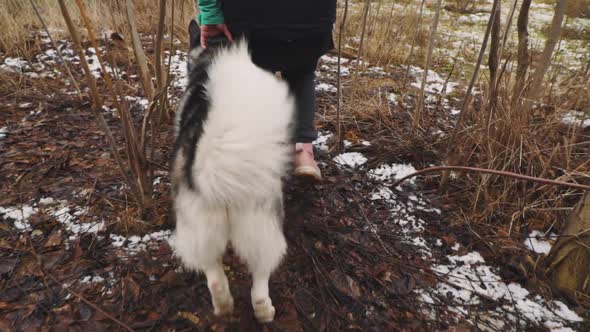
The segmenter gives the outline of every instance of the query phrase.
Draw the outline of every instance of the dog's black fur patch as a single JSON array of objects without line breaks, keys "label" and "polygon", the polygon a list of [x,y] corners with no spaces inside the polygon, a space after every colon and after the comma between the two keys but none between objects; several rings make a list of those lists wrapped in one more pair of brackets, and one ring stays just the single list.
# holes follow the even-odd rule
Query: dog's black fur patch
[{"label": "dog's black fur patch", "polygon": [[[206,120],[210,106],[210,101],[206,89],[206,85],[209,80],[208,71],[212,63],[215,56],[222,47],[226,47],[227,43],[220,42],[218,43],[211,43],[209,47],[205,49],[195,48],[199,53],[196,59],[189,58],[190,67],[188,85],[185,92],[185,99],[181,109],[180,120],[178,123],[178,135],[176,139],[173,152],[173,157],[182,152],[184,156],[183,174],[186,180],[188,187],[192,190],[198,190],[194,181],[191,169],[195,159],[196,151],[198,142],[203,132],[203,125]],[[174,163],[176,158],[172,158]]]}]

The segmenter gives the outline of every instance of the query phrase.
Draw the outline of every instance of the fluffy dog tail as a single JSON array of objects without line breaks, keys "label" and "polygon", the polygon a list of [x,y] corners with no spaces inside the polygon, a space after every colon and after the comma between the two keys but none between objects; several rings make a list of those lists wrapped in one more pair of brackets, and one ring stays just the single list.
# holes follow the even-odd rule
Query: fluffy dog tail
[{"label": "fluffy dog tail", "polygon": [[[200,135],[191,146],[195,149],[193,158],[183,158],[186,164],[184,168],[199,194],[211,204],[231,204],[235,206],[247,202],[267,200],[280,194],[281,186],[281,178],[285,173],[291,150],[290,143],[294,107],[294,103],[286,83],[278,79],[274,75],[255,66],[252,62],[245,42],[239,42],[231,46],[222,48],[211,55],[204,75],[191,73],[191,80],[204,77],[202,91],[191,92],[204,94],[208,106],[195,111],[190,103],[190,98],[186,99],[183,112],[205,112],[206,116],[200,115],[202,125]],[[191,114],[181,114],[185,121],[191,118]]]}]

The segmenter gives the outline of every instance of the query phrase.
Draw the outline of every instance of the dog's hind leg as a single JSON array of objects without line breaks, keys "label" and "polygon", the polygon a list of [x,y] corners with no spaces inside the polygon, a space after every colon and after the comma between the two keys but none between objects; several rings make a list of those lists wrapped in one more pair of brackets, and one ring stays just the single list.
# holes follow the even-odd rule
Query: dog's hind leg
[{"label": "dog's hind leg", "polygon": [[181,190],[175,201],[175,209],[177,221],[176,229],[170,241],[171,245],[184,264],[189,268],[205,273],[214,309],[215,315],[224,315],[232,312],[234,303],[229,287],[228,281],[223,269],[222,258],[227,246],[229,234],[229,227],[226,209],[214,209],[205,205],[198,195],[188,190]]},{"label": "dog's hind leg", "polygon": [[256,318],[261,322],[269,322],[274,319],[275,309],[269,295],[269,277],[279,264],[286,251],[287,245],[282,230],[282,201],[278,203],[268,203],[249,209],[234,209],[230,215],[230,221],[231,227],[230,238],[235,251],[241,258],[245,260],[252,274],[253,282],[251,293],[252,304]]}]

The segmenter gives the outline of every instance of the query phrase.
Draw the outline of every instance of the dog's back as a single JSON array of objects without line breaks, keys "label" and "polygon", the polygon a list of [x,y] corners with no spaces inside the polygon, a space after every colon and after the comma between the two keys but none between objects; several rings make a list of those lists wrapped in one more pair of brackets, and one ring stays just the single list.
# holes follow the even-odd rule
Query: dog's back
[{"label": "dog's back", "polygon": [[286,83],[280,81],[273,75],[255,66],[249,56],[246,43],[242,42],[234,46],[205,51],[196,59],[178,123],[179,128],[174,161],[175,179],[183,177],[183,181],[174,181],[175,188],[185,184],[201,193],[212,205],[234,205],[249,204],[253,200],[265,200],[275,196],[288,163],[290,130],[289,125],[293,117],[293,102]]},{"label": "dog's back", "polygon": [[281,230],[282,206],[281,178],[286,171],[289,155],[290,124],[292,120],[294,107],[287,85],[272,74],[255,66],[249,56],[246,43],[241,42],[232,46],[202,50],[194,56],[188,87],[177,120],[177,135],[172,166],[172,177],[177,228],[171,240],[177,254],[187,267],[206,272],[216,314],[230,312],[233,302],[220,261],[229,240],[234,249],[248,264],[253,274],[252,302],[258,319],[262,321],[272,320],[274,309],[268,295],[268,277],[278,264],[286,250],[286,244]]}]

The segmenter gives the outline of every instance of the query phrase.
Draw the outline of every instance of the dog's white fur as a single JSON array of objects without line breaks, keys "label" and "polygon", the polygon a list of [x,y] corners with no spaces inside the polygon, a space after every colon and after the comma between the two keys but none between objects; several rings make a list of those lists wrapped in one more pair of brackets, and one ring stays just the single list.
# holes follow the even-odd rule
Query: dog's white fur
[{"label": "dog's white fur", "polygon": [[[263,322],[271,321],[274,317],[275,310],[270,299],[268,285],[270,275],[279,264],[286,252],[287,246],[282,230],[282,212],[277,214],[277,203],[282,210],[282,189],[281,178],[286,171],[291,150],[288,143],[290,138],[290,126],[293,116],[294,104],[287,85],[268,72],[253,65],[245,42],[220,50],[208,70],[209,80],[205,86],[210,102],[210,108],[203,126],[203,133],[196,145],[196,157],[191,169],[196,189],[192,190],[181,180],[178,186],[174,206],[178,226],[170,241],[176,253],[187,267],[204,272],[212,298],[215,314],[227,314],[233,310],[233,300],[222,265],[222,257],[229,241],[239,257],[245,260],[253,276],[251,299],[257,319]],[[181,155],[176,161],[185,160]]]}]

